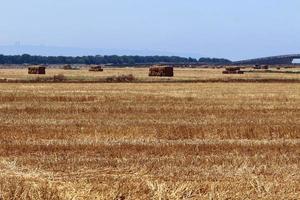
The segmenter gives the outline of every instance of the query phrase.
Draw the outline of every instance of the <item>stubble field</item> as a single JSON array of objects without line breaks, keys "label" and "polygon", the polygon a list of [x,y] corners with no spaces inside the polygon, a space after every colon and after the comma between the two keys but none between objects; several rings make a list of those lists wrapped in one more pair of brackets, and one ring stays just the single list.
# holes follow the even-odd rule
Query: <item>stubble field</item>
[{"label": "stubble field", "polygon": [[[88,67],[84,66],[79,70],[65,70],[57,68],[50,68],[46,70],[46,75],[28,75],[27,69],[1,69],[0,65],[0,82],[4,80],[4,79],[11,82],[18,81],[16,80],[24,81],[40,79],[52,78],[57,75],[63,75],[67,80],[80,82],[85,81],[98,81],[102,82],[108,77],[126,75],[130,74],[134,76],[137,82],[201,82],[206,81],[211,82],[215,81],[216,82],[240,80],[249,81],[278,81],[295,82],[300,83],[300,67],[296,68],[289,69],[285,69],[281,67],[280,71],[275,68],[271,70],[278,72],[283,72],[285,71],[298,72],[294,74],[288,73],[284,74],[280,73],[247,73],[238,75],[236,74],[229,74],[225,75],[221,73],[226,69],[198,68],[175,68],[174,71],[175,76],[171,78],[167,77],[148,77],[149,69],[147,68],[105,68],[103,72],[89,72]],[[243,70],[251,70],[251,68],[246,68]]]},{"label": "stubble field", "polygon": [[300,192],[300,83],[132,83],[76,84],[59,83],[55,84],[34,84],[6,83],[0,85],[0,199],[170,199],[299,199]]}]

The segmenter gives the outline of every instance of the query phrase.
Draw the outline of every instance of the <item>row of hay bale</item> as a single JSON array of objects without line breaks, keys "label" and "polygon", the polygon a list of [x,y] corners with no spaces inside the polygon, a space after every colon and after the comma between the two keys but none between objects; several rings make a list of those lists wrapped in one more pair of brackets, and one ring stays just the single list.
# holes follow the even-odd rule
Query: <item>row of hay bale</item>
[{"label": "row of hay bale", "polygon": [[[173,66],[153,66],[149,68],[149,76],[169,77],[173,77],[174,75],[174,70]],[[32,67],[28,67],[28,74],[46,74],[46,67],[42,66],[36,66]],[[225,71],[221,72],[224,74],[244,74],[244,72],[243,70],[242,72],[240,67],[227,67],[226,66]],[[104,71],[101,64],[96,66],[93,66],[89,68],[89,71],[92,72],[102,72]],[[65,70],[76,70],[80,68],[75,68],[70,65],[66,65],[62,68]]]},{"label": "row of hay bale", "polygon": [[[28,74],[46,74],[46,67],[44,66],[31,66],[33,67],[28,67]],[[93,66],[89,68],[89,71],[94,72],[102,72],[103,70],[102,66],[100,65],[96,66]],[[64,65],[63,68],[65,70],[78,70],[81,68],[77,68],[70,66],[72,65]]]},{"label": "row of hay bale", "polygon": [[[102,65],[98,65],[94,66],[91,66],[89,69],[89,71],[94,72],[102,72],[103,70]],[[72,65],[66,65],[62,67],[64,68],[62,69],[67,70],[78,70],[81,68],[75,67],[70,66]]]},{"label": "row of hay bale", "polygon": [[[161,76],[173,77],[174,75],[173,67],[171,66],[155,66],[149,68],[149,76]],[[28,67],[28,74],[46,74],[46,67],[40,66],[36,66],[32,67]],[[92,72],[102,72],[104,71],[101,65],[97,65],[99,66],[93,66],[89,68],[89,71]],[[66,65],[62,68],[65,70],[74,70],[79,68],[74,68],[70,65]]]},{"label": "row of hay bale", "polygon": [[269,66],[267,65],[256,65],[252,68],[254,69],[261,70],[262,69],[266,69],[264,70],[269,69]]}]

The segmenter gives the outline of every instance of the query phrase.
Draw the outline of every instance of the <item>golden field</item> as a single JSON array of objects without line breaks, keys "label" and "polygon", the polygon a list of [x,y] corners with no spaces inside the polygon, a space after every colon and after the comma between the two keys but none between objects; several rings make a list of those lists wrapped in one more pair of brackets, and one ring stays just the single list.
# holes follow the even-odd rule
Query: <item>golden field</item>
[{"label": "golden field", "polygon": [[[0,91],[0,199],[180,199],[300,199],[300,83],[113,83],[85,84],[59,83],[45,84],[1,83]],[[106,76],[118,74],[131,74],[139,78],[147,78],[147,69],[109,69],[102,73],[91,73],[84,70],[63,72],[63,70],[51,69],[49,75],[65,73],[69,76]],[[174,79],[211,79],[223,77],[219,69],[181,69],[176,71]],[[228,77],[257,78],[268,76],[285,79],[299,79],[299,74],[246,74],[242,75],[228,75]],[[0,72],[0,78],[27,78],[26,70],[2,70]]]},{"label": "golden field", "polygon": [[[104,68],[104,72],[89,72],[87,67],[84,67],[79,70],[65,70],[56,68],[52,68],[46,69],[46,75],[28,75],[28,69],[0,69],[0,80],[5,79],[14,81],[15,80],[33,80],[37,78],[50,78],[56,75],[63,75],[69,80],[76,80],[93,81],[102,80],[108,77],[132,74],[139,82],[164,81],[174,81],[172,82],[181,81],[191,82],[204,81],[215,81],[246,80],[290,80],[295,80],[300,82],[300,67],[296,68],[288,69],[281,68],[280,70],[272,69],[275,71],[286,71],[299,72],[296,74],[268,73],[259,73],[231,74],[224,75],[222,72],[225,69],[199,68],[175,68],[174,71],[175,76],[171,78],[167,77],[148,77],[149,72],[148,68]],[[245,68],[245,70],[249,70],[251,68]]]}]

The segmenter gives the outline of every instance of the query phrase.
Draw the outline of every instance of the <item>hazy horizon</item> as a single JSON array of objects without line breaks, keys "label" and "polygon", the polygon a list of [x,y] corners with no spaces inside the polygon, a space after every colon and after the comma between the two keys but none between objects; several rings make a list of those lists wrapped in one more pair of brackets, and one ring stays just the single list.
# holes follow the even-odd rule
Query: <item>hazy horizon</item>
[{"label": "hazy horizon", "polygon": [[[40,55],[49,54],[63,55],[72,53],[80,55],[98,54],[151,55],[173,55],[189,57],[217,57],[235,60],[294,53],[300,53],[300,28],[298,24],[300,17],[297,13],[300,2],[295,0],[278,1],[264,0],[266,1],[250,0],[239,1],[235,0],[221,1],[215,0],[207,1],[191,0],[187,1],[171,0],[160,1],[156,0],[147,1],[135,0],[111,1],[105,0],[30,0],[24,1],[10,0],[2,3],[2,11],[0,15],[3,20],[0,30],[0,54],[6,54],[10,52],[18,52],[17,47],[30,46],[34,49],[19,49],[19,53],[26,53],[35,52]],[[8,46],[13,47],[10,51]]]},{"label": "hazy horizon", "polygon": [[32,55],[53,56],[86,56],[93,55],[91,56],[98,55],[120,55],[118,56],[127,55],[152,56],[159,55],[168,56],[172,56],[191,57],[196,58],[205,57],[205,56],[198,54],[186,52],[175,52],[177,53],[172,52],[155,50],[145,49],[113,49],[91,48],[72,47],[64,46],[56,46],[36,45],[16,44],[11,45],[0,45],[0,54],[7,55],[17,55],[28,54]]}]

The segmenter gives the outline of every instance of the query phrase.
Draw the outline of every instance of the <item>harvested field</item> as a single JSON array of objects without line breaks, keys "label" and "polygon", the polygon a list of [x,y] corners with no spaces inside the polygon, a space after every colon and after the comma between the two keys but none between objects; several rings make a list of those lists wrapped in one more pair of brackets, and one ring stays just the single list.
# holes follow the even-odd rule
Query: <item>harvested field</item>
[{"label": "harvested field", "polygon": [[[47,74],[40,77],[36,75],[28,75],[26,69],[0,69],[0,82],[30,81],[30,80],[34,81],[37,79],[51,79],[57,74],[64,75],[66,81],[75,82],[104,82],[109,77],[128,75],[130,74],[134,76],[136,82],[239,82],[252,82],[256,81],[263,82],[300,82],[300,73],[288,73],[284,74],[278,73],[256,73],[234,74],[221,74],[225,69],[194,69],[174,68],[174,77],[148,77],[149,72],[149,68],[107,68],[101,73],[88,72],[89,67],[78,70],[71,70],[55,69],[47,68]],[[300,67],[295,69],[289,69],[287,71],[300,72]],[[285,69],[282,69],[281,72],[285,72]],[[249,71],[250,69],[242,69],[248,71]]]},{"label": "harvested field", "polygon": [[[24,84],[6,83],[0,85],[0,196],[6,199],[166,199],[299,199],[300,193],[300,83],[200,83],[118,83],[96,84]],[[205,78],[222,76],[222,69],[213,71],[197,70],[178,70],[181,77],[194,77],[195,73],[206,74]],[[137,73],[129,68],[117,72],[112,69],[99,74],[126,74],[130,71],[134,76],[142,77],[141,72],[147,73],[147,69],[137,69]],[[23,76],[19,71],[1,70],[1,74],[15,78]],[[70,71],[70,75],[77,76],[78,71]],[[295,75],[284,75],[291,78]],[[241,76],[254,76],[250,74]]]}]

